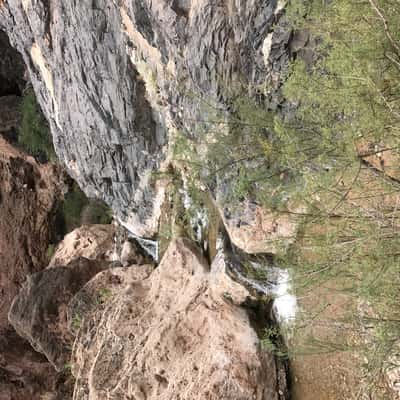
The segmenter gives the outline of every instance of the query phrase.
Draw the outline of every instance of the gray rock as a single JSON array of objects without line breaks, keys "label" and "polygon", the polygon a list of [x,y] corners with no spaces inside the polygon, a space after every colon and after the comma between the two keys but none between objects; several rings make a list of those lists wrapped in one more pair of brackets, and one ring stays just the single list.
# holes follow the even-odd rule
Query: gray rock
[{"label": "gray rock", "polygon": [[57,154],[89,197],[100,197],[109,204],[120,219],[128,223],[138,235],[152,235],[156,232],[162,192],[150,182],[151,172],[158,170],[167,156],[170,133],[178,129],[192,135],[207,115],[204,110],[204,101],[226,112],[230,88],[240,82],[245,85],[263,83],[267,73],[262,52],[263,42],[276,19],[276,0],[251,0],[244,2],[238,0],[216,3],[210,0],[182,1],[129,0],[117,2],[103,0],[83,1],[7,0],[0,8],[0,28],[6,30],[14,46],[21,52],[29,70],[33,86],[43,110],[51,126]]}]

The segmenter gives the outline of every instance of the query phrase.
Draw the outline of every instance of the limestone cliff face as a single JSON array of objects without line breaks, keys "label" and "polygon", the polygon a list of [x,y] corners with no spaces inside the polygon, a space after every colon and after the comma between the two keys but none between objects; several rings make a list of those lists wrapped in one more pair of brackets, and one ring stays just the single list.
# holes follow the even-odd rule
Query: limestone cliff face
[{"label": "limestone cliff face", "polygon": [[[228,90],[238,84],[248,87],[264,82],[267,76],[279,70],[280,61],[271,66],[267,58],[271,55],[285,63],[288,35],[274,42],[269,34],[281,11],[277,0],[157,0],[22,0],[0,0],[0,25],[23,57],[39,102],[50,124],[57,154],[70,173],[89,197],[103,198],[128,229],[141,236],[151,236],[157,232],[165,188],[153,179],[154,172],[166,169],[171,158],[173,139],[178,131],[195,137],[198,126],[205,119],[204,102],[213,103],[213,107],[229,114]],[[221,256],[210,267],[189,241],[181,240],[172,243],[158,268],[152,272],[152,267],[113,268],[109,261],[73,259],[78,255],[109,260],[109,252],[82,247],[93,234],[69,237],[76,252],[70,253],[68,244],[61,245],[51,268],[33,274],[24,284],[10,309],[9,318],[20,335],[24,337],[60,371],[69,361],[69,348],[73,344],[72,372],[76,379],[74,399],[171,399],[268,400],[284,399],[286,387],[272,354],[261,351],[258,336],[243,305],[250,293],[227,278]],[[265,226],[265,231],[274,231],[276,225]],[[107,234],[104,243],[112,243]]]},{"label": "limestone cliff face", "polygon": [[225,110],[226,89],[240,81],[244,84],[264,82],[267,71],[263,51],[270,53],[264,42],[280,8],[276,0],[224,1],[196,0],[107,0],[85,1],[8,0],[0,3],[0,27],[7,32],[13,44],[21,52],[29,70],[32,82],[43,110],[51,125],[57,154],[88,196],[103,198],[123,220],[139,235],[153,235],[156,230],[163,189],[151,184],[151,173],[161,168],[168,155],[171,136],[177,129],[192,133],[194,128],[203,118],[200,97]]}]

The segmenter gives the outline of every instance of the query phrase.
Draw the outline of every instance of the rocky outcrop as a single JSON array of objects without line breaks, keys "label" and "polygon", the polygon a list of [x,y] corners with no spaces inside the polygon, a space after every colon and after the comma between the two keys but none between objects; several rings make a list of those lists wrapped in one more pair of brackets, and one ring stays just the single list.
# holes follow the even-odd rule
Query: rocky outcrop
[{"label": "rocky outcrop", "polygon": [[12,301],[27,276],[45,267],[48,261],[46,252],[50,241],[55,205],[62,196],[62,175],[59,169],[51,164],[39,165],[30,157],[16,149],[0,137],[0,253],[1,257],[0,272],[0,400],[15,400],[38,399],[41,393],[50,392],[58,383],[61,391],[62,385],[59,380],[64,378],[55,374],[51,366],[43,356],[34,352],[26,342],[17,336],[8,323],[7,314]]},{"label": "rocky outcrop", "polygon": [[57,154],[89,197],[100,197],[107,202],[121,219],[138,235],[153,235],[156,231],[164,189],[152,183],[151,173],[162,168],[167,161],[172,136],[177,129],[193,136],[208,117],[203,104],[209,104],[223,112],[227,112],[227,88],[241,81],[244,87],[250,84],[264,83],[267,71],[264,58],[264,40],[276,19],[280,8],[277,1],[252,0],[246,3],[236,0],[215,3],[209,0],[187,1],[156,1],[146,0],[114,1],[98,0],[94,3],[34,0],[6,0],[0,8],[0,27],[6,30],[13,44],[22,54],[29,70],[32,82],[43,110],[50,123]]},{"label": "rocky outcrop", "polygon": [[96,261],[83,258],[78,258],[65,266],[58,266],[41,271],[29,276],[11,305],[8,317],[10,322],[18,334],[29,341],[33,348],[44,355],[58,371],[62,371],[69,359],[69,348],[72,343],[72,337],[67,328],[67,314],[66,306],[75,294],[93,277],[99,272],[109,267],[110,263],[106,261]]},{"label": "rocky outcrop", "polygon": [[275,213],[255,203],[246,201],[241,204],[241,207],[234,207],[230,208],[221,206],[221,214],[227,231],[232,241],[237,247],[246,252],[251,254],[262,253],[267,253],[274,254],[284,248],[295,240],[298,224],[295,217],[289,214]]},{"label": "rocky outcrop", "polygon": [[72,371],[76,378],[74,399],[155,399],[210,399],[227,400],[250,399],[269,400],[282,398],[278,393],[276,365],[273,355],[261,351],[258,337],[251,325],[247,312],[240,305],[249,294],[243,287],[229,279],[225,273],[223,257],[217,257],[211,268],[189,241],[179,239],[172,242],[157,269],[149,275],[149,267],[114,268],[99,274],[80,291],[70,303],[71,315],[79,315],[82,321],[73,349]]},{"label": "rocky outcrop", "polygon": [[[193,399],[194,395],[201,399],[233,400],[237,399],[284,400],[287,392],[285,371],[272,354],[262,350],[258,336],[250,318],[251,312],[242,305],[249,303],[250,294],[244,287],[230,279],[226,273],[224,255],[219,253],[210,267],[197,248],[187,239],[177,239],[171,243],[157,269],[150,265],[135,265],[124,269],[106,261],[78,258],[64,266],[53,266],[30,276],[14,300],[8,317],[19,335],[27,339],[36,350],[44,354],[58,371],[71,364],[75,379],[74,399],[124,399],[128,398],[165,399]],[[25,374],[21,369],[16,372],[26,380],[33,374]],[[258,322],[269,318],[266,313]]]},{"label": "rocky outcrop", "polygon": [[84,225],[76,229],[65,236],[62,242],[59,243],[49,265],[50,267],[67,265],[76,258],[83,257],[89,259],[97,260],[116,261],[118,258],[118,254],[116,254],[116,240],[115,236],[118,229],[113,224],[105,225],[94,224],[96,225]]},{"label": "rocky outcrop", "polygon": [[[0,30],[0,47],[1,51],[0,66],[0,97],[9,96],[19,96],[22,92],[25,86],[25,74],[26,68],[23,60],[19,53],[10,45],[8,37],[6,33]],[[1,8],[1,1],[0,6]]]}]

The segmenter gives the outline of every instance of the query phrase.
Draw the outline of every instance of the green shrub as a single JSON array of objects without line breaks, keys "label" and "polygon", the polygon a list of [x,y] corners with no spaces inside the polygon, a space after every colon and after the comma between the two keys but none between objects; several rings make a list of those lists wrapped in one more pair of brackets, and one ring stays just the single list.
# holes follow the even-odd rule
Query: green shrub
[{"label": "green shrub", "polygon": [[74,184],[69,192],[65,196],[64,201],[62,204],[62,213],[65,223],[66,231],[69,232],[81,225],[81,215],[84,208],[89,202],[88,198],[86,196],[80,189],[77,184]]},{"label": "green shrub", "polygon": [[48,247],[46,253],[47,260],[49,260],[50,261],[54,254],[56,249],[56,245],[51,243]]},{"label": "green shrub", "polygon": [[[231,99],[230,114],[215,110],[215,115],[194,135],[195,139],[178,141],[177,154],[194,171],[193,175],[212,188],[221,181],[227,189],[226,202],[239,202],[243,199],[254,197],[262,204],[286,215],[295,204],[301,204],[306,211],[300,215],[302,223],[297,239],[286,253],[279,260],[294,272],[293,286],[298,296],[307,296],[310,292],[334,282],[331,293],[348,294],[360,308],[332,324],[345,327],[346,335],[336,337],[339,342],[351,332],[360,339],[356,351],[366,359],[369,379],[373,383],[386,370],[400,364],[392,357],[399,354],[400,310],[398,304],[400,281],[399,267],[400,247],[399,223],[400,213],[396,198],[400,192],[399,165],[400,141],[400,8],[390,0],[350,1],[291,0],[287,15],[293,26],[307,29],[320,45],[315,51],[315,65],[308,65],[298,57],[291,65],[283,86],[284,99],[296,109],[295,116],[287,117],[272,113],[248,97],[245,91],[226,94]],[[394,154],[395,164],[381,169],[371,165],[358,150],[362,141]],[[342,351],[354,343],[317,343],[325,351]],[[267,331],[263,343],[266,348],[275,349],[275,332]],[[317,324],[319,319],[308,317],[309,325]],[[193,151],[193,147],[206,149],[206,156],[200,151]]]},{"label": "green shrub", "polygon": [[22,118],[21,125],[18,136],[18,143],[22,146],[24,150],[35,157],[47,161],[55,159],[55,155],[50,130],[47,123],[44,118],[36,99],[34,92],[30,88],[24,95],[22,102]]},{"label": "green shrub", "polygon": [[112,221],[112,210],[103,202],[99,200],[89,200],[87,204],[82,211],[81,216],[81,224],[110,224]]},{"label": "green shrub", "polygon": [[66,233],[67,233],[79,227],[83,224],[109,224],[112,220],[112,211],[103,201],[88,199],[81,189],[79,188],[77,184],[74,184],[70,190],[66,195],[61,207],[62,218],[64,222]]}]

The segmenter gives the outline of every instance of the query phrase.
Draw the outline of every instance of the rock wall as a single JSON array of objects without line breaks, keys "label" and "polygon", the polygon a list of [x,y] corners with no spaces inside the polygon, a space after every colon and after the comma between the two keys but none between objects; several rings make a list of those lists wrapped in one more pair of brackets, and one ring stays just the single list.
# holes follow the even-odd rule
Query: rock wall
[{"label": "rock wall", "polygon": [[[110,205],[118,218],[134,233],[141,236],[153,236],[157,231],[165,187],[153,180],[153,173],[166,169],[170,160],[175,135],[178,131],[193,138],[209,116],[204,109],[204,103],[211,104],[210,115],[216,110],[229,114],[229,90],[237,85],[246,88],[264,82],[271,67],[265,59],[275,51],[274,41],[268,49],[265,42],[281,8],[277,0],[219,0],[96,0],[90,1],[0,0],[0,28],[6,31],[12,43],[22,54],[39,101],[50,124],[57,155],[89,197],[101,198]],[[68,361],[68,347],[77,334],[73,352],[73,373],[77,379],[74,399],[121,399],[126,398],[175,399],[177,395],[182,399],[246,399],[273,400],[284,399],[273,355],[260,351],[260,343],[242,303],[248,294],[241,286],[228,281],[221,265],[208,266],[191,244],[181,239],[171,245],[159,267],[153,274],[145,268],[113,269],[100,274],[82,288],[85,282],[105,266],[98,261],[78,260],[34,274],[25,284],[13,304],[9,317],[18,332],[47,357],[59,371]],[[82,266],[84,279],[73,280]],[[79,326],[73,326],[74,315],[79,315]]]},{"label": "rock wall", "polygon": [[8,323],[7,315],[10,304],[28,275],[40,270],[47,265],[47,256],[46,251],[51,237],[51,223],[53,219],[55,203],[62,197],[62,176],[60,170],[52,165],[38,165],[32,158],[17,150],[0,136],[0,254],[1,258],[0,271],[0,400],[16,400],[37,399],[40,393],[52,390],[57,383],[59,378],[54,372],[51,366],[44,357],[34,352],[26,342],[17,336]]},{"label": "rock wall", "polygon": [[214,107],[226,110],[227,88],[237,84],[261,83],[265,80],[264,40],[276,18],[278,7],[277,0],[223,1],[198,0],[188,1],[178,0],[82,1],[72,0],[67,3],[61,0],[6,0],[0,8],[0,28],[6,30],[14,46],[22,53],[38,98],[51,127],[57,154],[89,197],[100,197],[110,205],[117,215],[139,235],[153,235],[156,231],[164,190],[151,182],[151,173],[159,170],[168,158],[171,136],[178,129],[191,134],[204,118],[204,99]]}]

